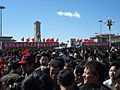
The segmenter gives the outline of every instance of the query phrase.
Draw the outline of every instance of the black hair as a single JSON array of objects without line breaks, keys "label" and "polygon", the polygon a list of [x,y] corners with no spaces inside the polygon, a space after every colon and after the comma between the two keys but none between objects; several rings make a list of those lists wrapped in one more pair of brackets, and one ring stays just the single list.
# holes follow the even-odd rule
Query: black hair
[{"label": "black hair", "polygon": [[76,72],[77,74],[78,72],[81,76],[84,72],[84,67],[79,65],[77,65],[75,66]]},{"label": "black hair", "polygon": [[50,76],[48,75],[44,72],[39,69],[36,70],[25,79],[22,83],[22,90],[53,90],[53,82]]},{"label": "black hair", "polygon": [[10,57],[8,61],[10,62],[8,64],[10,68],[14,70],[19,68],[21,65],[18,63],[20,60],[16,58],[11,57],[11,59]]},{"label": "black hair", "polygon": [[118,68],[117,73],[114,77],[113,79],[116,81],[120,81],[120,68],[119,70]]},{"label": "black hair", "polygon": [[120,67],[120,63],[116,62],[115,62],[111,64],[110,67],[111,68],[112,66],[116,66],[115,67],[117,71]]},{"label": "black hair", "polygon": [[49,59],[49,54],[47,52],[43,51],[41,54],[41,58],[43,56],[47,56]]},{"label": "black hair", "polygon": [[49,63],[49,66],[52,67],[57,68],[59,71],[63,69],[64,65],[63,59],[59,57],[56,58]]},{"label": "black hair", "polygon": [[73,72],[69,69],[64,69],[60,71],[57,78],[58,78],[58,80],[61,85],[66,87],[72,85],[74,81],[74,77],[75,79]]}]

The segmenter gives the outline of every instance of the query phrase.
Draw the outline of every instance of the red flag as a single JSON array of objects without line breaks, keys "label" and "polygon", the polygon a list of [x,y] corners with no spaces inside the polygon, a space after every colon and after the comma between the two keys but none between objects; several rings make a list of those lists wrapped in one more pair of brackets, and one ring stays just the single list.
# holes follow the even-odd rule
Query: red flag
[{"label": "red flag", "polygon": [[79,42],[79,40],[78,38],[76,42]]},{"label": "red flag", "polygon": [[58,38],[57,37],[56,42],[58,42]]},{"label": "red flag", "polygon": [[35,38],[30,39],[32,40],[33,43],[35,40]]},{"label": "red flag", "polygon": [[80,39],[79,42],[82,42],[82,39]]},{"label": "red flag", "polygon": [[30,40],[30,38],[28,38],[27,37],[26,42],[29,42]]},{"label": "red flag", "polygon": [[54,38],[52,38],[51,37],[50,42],[54,42]]},{"label": "red flag", "polygon": [[20,41],[24,41],[24,37],[20,39],[22,40]]},{"label": "red flag", "polygon": [[94,42],[94,39],[89,39],[88,42]]},{"label": "red flag", "polygon": [[92,42],[94,42],[94,39],[92,39]]},{"label": "red flag", "polygon": [[84,39],[84,42],[89,42],[89,40],[88,39]]},{"label": "red flag", "polygon": [[49,42],[50,41],[49,37],[47,40],[46,38],[46,42]]}]

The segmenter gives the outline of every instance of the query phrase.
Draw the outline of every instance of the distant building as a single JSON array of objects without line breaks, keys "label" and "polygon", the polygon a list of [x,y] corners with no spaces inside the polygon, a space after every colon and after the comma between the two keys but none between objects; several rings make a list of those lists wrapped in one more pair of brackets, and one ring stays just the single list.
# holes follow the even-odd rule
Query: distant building
[{"label": "distant building", "polygon": [[67,47],[76,47],[76,39],[72,38],[67,42]]},{"label": "distant building", "polygon": [[37,20],[34,24],[34,32],[35,42],[41,42],[41,23],[38,21]]},{"label": "distant building", "polygon": [[11,39],[14,37],[10,36],[3,36],[1,37],[0,38],[0,42],[13,42],[17,40]]},{"label": "distant building", "polygon": [[[91,37],[90,39],[94,39],[94,41],[104,43],[109,43],[109,34],[101,34],[97,35],[95,37]],[[112,44],[116,43],[120,43],[120,35],[111,34],[111,43],[114,43]]]},{"label": "distant building", "polygon": [[15,42],[17,40],[11,39],[14,37],[10,36],[12,37],[8,36],[3,36],[1,37],[0,35],[0,48],[2,48],[2,43],[7,42]]}]

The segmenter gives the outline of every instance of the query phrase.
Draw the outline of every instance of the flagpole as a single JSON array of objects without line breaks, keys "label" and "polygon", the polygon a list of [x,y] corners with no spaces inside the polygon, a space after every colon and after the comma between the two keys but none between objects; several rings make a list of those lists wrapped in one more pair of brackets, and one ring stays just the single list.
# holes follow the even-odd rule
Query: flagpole
[{"label": "flagpole", "polygon": [[100,25],[100,41],[102,44],[102,22],[104,21],[100,20],[99,19]]}]

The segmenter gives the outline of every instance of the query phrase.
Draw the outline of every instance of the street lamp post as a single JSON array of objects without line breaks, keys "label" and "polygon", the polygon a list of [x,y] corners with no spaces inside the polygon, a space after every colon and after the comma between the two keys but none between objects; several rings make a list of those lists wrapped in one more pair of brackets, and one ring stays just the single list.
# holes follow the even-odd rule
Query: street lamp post
[{"label": "street lamp post", "polygon": [[110,19],[108,19],[105,23],[109,28],[109,49],[111,46],[111,26],[113,25],[114,21]]},{"label": "street lamp post", "polygon": [[100,41],[102,44],[102,22],[104,21],[100,20],[99,19],[100,25]]},{"label": "street lamp post", "polygon": [[0,15],[1,21],[0,20],[1,24],[0,23],[1,26],[0,35],[2,38],[2,10],[6,8],[4,6],[0,6],[0,10],[1,16]]}]

